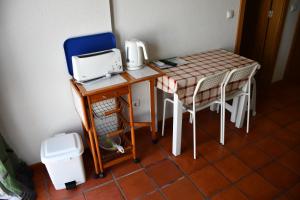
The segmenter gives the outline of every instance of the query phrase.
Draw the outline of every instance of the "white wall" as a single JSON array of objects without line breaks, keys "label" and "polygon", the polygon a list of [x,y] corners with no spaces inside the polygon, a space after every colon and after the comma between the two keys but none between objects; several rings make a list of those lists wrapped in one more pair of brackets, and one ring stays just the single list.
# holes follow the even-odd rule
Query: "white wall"
[{"label": "white wall", "polygon": [[[287,15],[285,20],[284,25],[282,36],[279,49],[278,51],[278,55],[276,61],[275,68],[272,81],[275,82],[283,79],[286,66],[288,61],[289,51],[292,45],[294,35],[298,17],[300,9],[300,0],[290,0]],[[293,11],[291,10],[291,6],[295,6],[295,10]]]},{"label": "white wall", "polygon": [[16,151],[19,156],[29,163],[40,162],[40,144],[42,140],[57,132],[74,130],[81,131],[81,127],[79,119],[75,111],[71,95],[69,83],[69,78],[65,61],[63,47],[64,40],[73,36],[102,32],[111,30],[111,20],[109,4],[109,0],[91,0],[87,1],[79,0],[66,1],[54,0],[29,0],[25,1],[9,0],[0,0],[0,88],[1,92],[0,97],[0,122],[3,135]]},{"label": "white wall", "polygon": [[[67,1],[51,0],[29,0],[25,1],[9,0],[0,0],[0,91],[0,128],[4,136],[16,151],[18,155],[30,164],[40,161],[39,154],[41,141],[55,133],[65,131],[81,131],[81,126],[72,101],[63,49],[62,45],[65,39],[74,36],[107,31],[111,30],[111,24],[109,0],[92,0],[88,1],[78,0]],[[237,24],[239,0],[166,0],[162,1],[154,0],[150,1],[144,0],[111,0],[113,13],[113,28],[122,46],[125,39],[138,38],[147,42],[150,59],[189,54],[214,48],[224,48],[232,50],[234,46]],[[147,88],[145,84],[135,85],[133,99],[139,98],[141,102],[141,107],[135,110],[137,119],[144,120],[148,118],[149,97]],[[234,9],[235,17],[229,21],[225,17],[227,9]]]},{"label": "white wall", "polygon": [[[118,38],[119,44],[123,50],[125,40],[133,38],[137,38],[146,42],[150,59],[171,57],[190,54],[216,48],[223,48],[233,50],[235,41],[239,8],[239,0],[162,0],[128,0],[124,1],[116,0],[112,0],[112,17],[113,30]],[[137,115],[137,119],[147,119],[147,109],[149,105],[148,87],[146,83],[135,85],[133,92],[133,99],[140,99],[141,104],[141,108],[135,109]],[[235,17],[231,20],[226,19],[226,11],[232,8],[235,12]],[[161,100],[159,97],[159,111],[161,111]]]}]

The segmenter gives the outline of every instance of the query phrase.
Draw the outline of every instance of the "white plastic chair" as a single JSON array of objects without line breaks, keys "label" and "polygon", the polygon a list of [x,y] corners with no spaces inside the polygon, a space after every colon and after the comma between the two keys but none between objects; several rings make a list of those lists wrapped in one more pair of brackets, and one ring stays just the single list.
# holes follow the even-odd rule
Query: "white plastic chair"
[{"label": "white plastic chair", "polygon": [[[222,89],[223,102],[221,104],[221,111],[222,123],[223,127],[221,129],[221,143],[224,144],[225,136],[225,111],[226,107],[230,107],[226,102],[227,101],[232,99],[236,99],[236,97],[245,96],[247,96],[247,130],[246,130],[248,134],[249,130],[249,122],[251,99],[251,82],[255,73],[259,66],[258,64],[253,64],[248,66],[240,68],[235,69],[230,72],[226,78]],[[229,94],[227,97],[226,93],[226,89],[229,83],[236,82],[239,81],[244,81],[240,84],[238,89],[233,91],[234,92],[229,92]],[[255,86],[255,91],[256,89],[256,84]],[[232,104],[231,108],[232,106],[236,106]]]},{"label": "white plastic chair", "polygon": [[[237,117],[237,113],[239,97],[235,98],[233,98],[233,102],[232,105],[226,104],[226,110],[230,112],[231,114],[230,121],[234,123],[236,123]],[[252,91],[251,96],[251,101],[250,110],[252,110],[252,116],[255,116],[256,114],[256,81],[253,76],[251,82]],[[217,111],[218,114],[220,110],[220,106],[217,104],[215,105],[211,105],[210,110],[213,111]],[[241,124],[243,120],[241,119],[239,119],[239,120]],[[239,128],[237,125],[235,126]]]},{"label": "white plastic chair", "polygon": [[[194,159],[196,159],[196,112],[198,111],[206,108],[213,104],[219,104],[221,105],[223,97],[222,94],[222,87],[224,83],[226,77],[228,73],[229,72],[225,71],[220,73],[202,78],[199,80],[197,84],[193,93],[193,101],[192,105],[183,105],[183,110],[189,112],[190,114],[190,121],[193,125],[193,139]],[[208,90],[215,88],[216,88],[217,92],[217,97],[214,99],[210,100],[207,102],[197,104],[196,99],[197,101],[197,95]],[[162,128],[162,136],[164,136],[165,116],[166,108],[166,104],[167,102],[172,103],[174,103],[172,99],[166,98],[164,101],[163,117]],[[222,128],[223,126],[222,117],[220,120],[221,126]]]}]

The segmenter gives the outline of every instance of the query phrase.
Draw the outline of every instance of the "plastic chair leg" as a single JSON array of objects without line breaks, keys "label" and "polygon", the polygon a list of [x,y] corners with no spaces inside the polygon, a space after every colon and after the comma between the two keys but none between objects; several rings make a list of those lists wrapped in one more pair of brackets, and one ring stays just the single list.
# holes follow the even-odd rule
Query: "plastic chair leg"
[{"label": "plastic chair leg", "polygon": [[252,87],[253,85],[252,92],[252,98],[251,100],[252,104],[251,102],[252,112],[252,116],[255,116],[256,114],[256,95],[257,97],[256,92],[257,92],[256,87],[256,82],[254,78],[252,80]]},{"label": "plastic chair leg", "polygon": [[164,102],[163,111],[163,115],[162,128],[162,136],[164,136],[165,121],[165,116],[166,108],[166,104],[167,100],[165,98]]},{"label": "plastic chair leg", "polygon": [[196,122],[195,115],[195,111],[193,111],[193,155],[195,160],[196,158]]}]

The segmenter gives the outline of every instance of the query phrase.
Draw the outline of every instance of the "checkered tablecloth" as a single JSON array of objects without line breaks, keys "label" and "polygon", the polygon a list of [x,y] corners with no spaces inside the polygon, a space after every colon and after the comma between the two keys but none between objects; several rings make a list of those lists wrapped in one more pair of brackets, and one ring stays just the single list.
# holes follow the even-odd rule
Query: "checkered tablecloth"
[{"label": "checkered tablecloth", "polygon": [[[247,65],[257,63],[254,61],[249,59],[225,50],[217,49],[218,50],[213,50],[188,56],[180,57],[182,59],[188,61],[188,63],[180,66],[165,69],[161,70],[166,74],[162,77],[158,78],[157,83],[157,88],[162,90],[168,93],[177,93],[180,100],[185,104],[191,104],[194,90],[197,83],[201,78],[226,70],[231,70],[235,68],[243,67]],[[212,99],[217,97],[219,93],[218,88],[214,88],[203,92],[197,97],[197,101],[200,102],[208,101]],[[232,91],[238,88],[242,85],[241,81],[230,84],[227,90],[231,90]]]}]

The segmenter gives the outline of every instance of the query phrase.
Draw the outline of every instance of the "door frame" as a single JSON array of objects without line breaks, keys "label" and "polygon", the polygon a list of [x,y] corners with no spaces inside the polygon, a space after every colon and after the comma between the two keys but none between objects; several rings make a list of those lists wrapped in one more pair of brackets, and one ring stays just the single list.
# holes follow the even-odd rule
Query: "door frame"
[{"label": "door frame", "polygon": [[244,18],[246,6],[247,0],[240,0],[239,15],[238,23],[237,32],[235,43],[235,48],[234,52],[237,54],[241,53],[240,52],[240,49],[242,37],[244,22]]},{"label": "door frame", "polygon": [[295,42],[297,38],[300,33],[300,15],[299,13],[298,18],[296,24],[295,30],[292,41],[292,44],[289,50],[289,53],[287,61],[284,72],[283,80],[287,80],[289,77],[291,73],[291,67],[290,67],[292,60],[293,52],[296,47],[296,43]]},{"label": "door frame", "polygon": [[[235,43],[235,48],[234,52],[238,54],[240,53],[240,49],[243,32],[244,20],[245,13],[247,0],[240,0],[240,4],[239,15],[237,31]],[[290,0],[286,0],[284,7],[285,7],[283,14],[280,19],[279,31],[279,35],[276,39],[277,46],[276,44],[276,58],[278,52],[280,43],[282,36],[284,22],[287,14],[288,7]]]},{"label": "door frame", "polygon": [[[282,5],[282,12],[277,21],[278,22],[276,30],[278,30],[278,31],[273,39],[274,39],[274,46],[273,46],[271,54],[264,54],[262,59],[265,59],[267,68],[265,68],[265,74],[267,73],[268,75],[261,84],[261,85],[265,87],[269,87],[272,83],[272,79],[274,74],[276,62],[276,60],[278,56],[278,52],[280,45],[280,44],[282,37],[283,29],[286,17],[288,10],[288,6],[290,2],[290,0],[284,0],[283,4]],[[235,45],[235,50],[234,48],[235,53],[240,54],[240,51],[243,33],[244,23],[246,10],[247,8],[247,0],[240,0],[240,9],[236,36]],[[270,60],[269,58],[275,58],[274,60]]]}]

